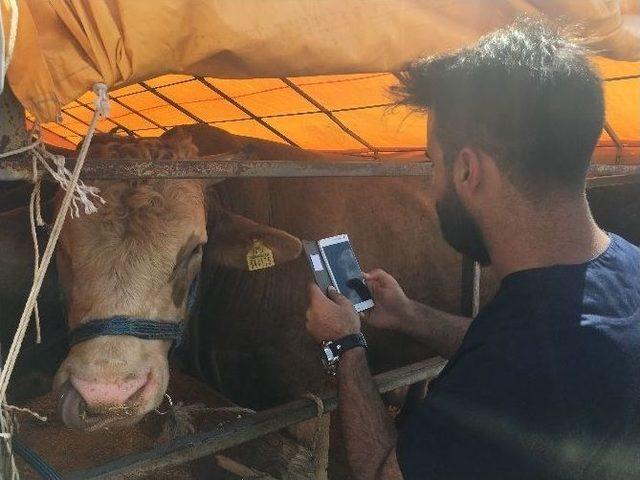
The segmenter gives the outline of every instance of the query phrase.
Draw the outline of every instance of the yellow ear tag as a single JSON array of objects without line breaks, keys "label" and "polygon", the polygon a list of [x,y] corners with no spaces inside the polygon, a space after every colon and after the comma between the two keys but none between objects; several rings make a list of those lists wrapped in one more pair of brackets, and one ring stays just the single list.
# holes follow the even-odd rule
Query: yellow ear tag
[{"label": "yellow ear tag", "polygon": [[269,268],[275,266],[273,252],[259,240],[253,240],[253,244],[246,256],[248,270],[252,271]]}]

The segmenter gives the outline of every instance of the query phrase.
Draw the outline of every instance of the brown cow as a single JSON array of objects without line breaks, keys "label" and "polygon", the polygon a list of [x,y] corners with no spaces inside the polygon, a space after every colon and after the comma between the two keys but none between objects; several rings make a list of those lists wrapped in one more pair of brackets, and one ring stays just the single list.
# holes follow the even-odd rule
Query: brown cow
[{"label": "brown cow", "polygon": [[[364,268],[383,267],[396,276],[412,297],[448,311],[457,312],[460,305],[460,257],[441,238],[427,179],[405,178],[230,179],[217,185],[210,201],[234,212],[281,229],[299,238],[316,239],[347,232]],[[307,391],[317,391],[327,380],[319,359],[319,350],[305,331],[306,285],[312,278],[303,258],[269,270],[246,272],[219,265],[213,246],[208,246],[205,253],[202,294],[203,305],[201,318],[194,327],[198,331],[194,336],[202,353],[198,359],[204,372],[213,376],[212,345],[218,362],[223,388],[236,401],[260,409],[284,402]],[[318,154],[263,140],[232,135],[222,130],[203,124],[177,128],[164,135],[170,138],[174,133],[188,131],[202,155],[208,155],[237,150],[250,145],[261,159],[314,161],[320,158]],[[374,370],[394,368],[424,357],[427,353],[422,346],[398,335],[372,330],[367,333]],[[215,220],[208,225],[210,232],[216,228]]]},{"label": "brown cow", "polygon": [[[66,301],[69,330],[74,330],[90,321],[120,316],[178,324],[186,317],[187,291],[200,269],[203,245],[208,242],[206,214],[217,223],[209,241],[220,263],[232,267],[245,268],[245,256],[255,238],[273,249],[276,263],[291,260],[300,254],[300,242],[290,235],[226,212],[211,204],[207,210],[204,182],[193,180],[152,180],[148,181],[105,181],[96,183],[107,203],[95,214],[67,220],[60,238],[57,261],[59,276]],[[167,355],[170,347],[168,340],[150,340],[127,336],[104,335],[74,344],[54,378],[54,388],[61,396],[61,411],[65,423],[79,428],[133,423],[162,403],[168,381]],[[130,141],[124,139],[98,138],[90,153],[93,162],[103,158],[127,158],[160,159],[192,157],[198,154],[188,138],[177,135],[171,139]]]}]

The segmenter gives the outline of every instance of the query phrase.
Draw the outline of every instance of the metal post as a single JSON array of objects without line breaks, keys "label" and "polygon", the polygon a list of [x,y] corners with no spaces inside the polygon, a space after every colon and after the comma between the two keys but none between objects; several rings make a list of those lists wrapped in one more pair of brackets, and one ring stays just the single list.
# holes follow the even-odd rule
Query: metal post
[{"label": "metal post", "polygon": [[471,317],[475,317],[479,311],[480,297],[480,265],[467,256],[463,256],[461,272],[461,313],[466,316]]}]

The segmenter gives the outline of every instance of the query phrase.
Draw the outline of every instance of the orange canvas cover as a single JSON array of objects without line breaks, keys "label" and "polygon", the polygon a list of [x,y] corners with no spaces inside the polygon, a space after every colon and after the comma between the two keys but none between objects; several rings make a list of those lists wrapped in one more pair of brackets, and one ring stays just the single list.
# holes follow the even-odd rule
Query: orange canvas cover
[{"label": "orange canvas cover", "polygon": [[[198,122],[212,123],[235,133],[267,138],[308,148],[379,154],[425,148],[425,119],[401,109],[391,109],[388,87],[397,81],[393,74],[414,57],[446,51],[468,44],[486,32],[512,21],[519,14],[543,15],[561,23],[577,25],[586,45],[601,55],[595,59],[606,81],[607,120],[616,137],[629,146],[640,142],[640,0],[484,0],[476,3],[463,0],[242,0],[48,0],[19,0],[18,38],[8,78],[14,92],[32,115],[41,121],[61,120],[61,124],[47,123],[50,140],[69,145],[78,142],[91,115],[91,94],[85,94],[95,82],[106,82],[112,97],[112,117],[99,125],[104,132],[119,125],[140,136],[156,136],[173,125]],[[0,0],[7,29],[8,15],[7,0]],[[613,140],[605,132],[600,146],[613,145]]]}]

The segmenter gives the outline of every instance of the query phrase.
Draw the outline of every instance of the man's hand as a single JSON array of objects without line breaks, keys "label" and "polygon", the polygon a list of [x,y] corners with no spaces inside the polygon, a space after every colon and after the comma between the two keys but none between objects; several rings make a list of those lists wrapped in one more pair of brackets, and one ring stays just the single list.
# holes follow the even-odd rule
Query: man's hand
[{"label": "man's hand", "polygon": [[360,317],[349,300],[345,297],[337,292],[334,287],[330,287],[326,297],[317,285],[313,283],[308,287],[310,303],[306,313],[307,322],[306,327],[309,332],[317,342],[336,340],[348,335],[360,332]]},{"label": "man's hand", "polygon": [[369,273],[365,273],[364,277],[368,287],[371,291],[375,306],[370,312],[366,320],[367,324],[378,328],[399,330],[403,328],[410,318],[412,309],[413,302],[408,298],[396,280],[389,274],[381,269],[375,269]]}]

